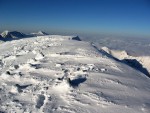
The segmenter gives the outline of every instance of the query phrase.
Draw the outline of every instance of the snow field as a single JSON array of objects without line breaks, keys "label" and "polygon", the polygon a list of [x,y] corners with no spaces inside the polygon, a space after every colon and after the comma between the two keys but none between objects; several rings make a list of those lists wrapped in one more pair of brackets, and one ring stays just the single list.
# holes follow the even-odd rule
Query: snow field
[{"label": "snow field", "polygon": [[90,44],[86,42],[82,41],[72,40],[73,36],[61,36],[50,35],[46,36],[41,36],[33,38],[23,39],[15,41],[7,42],[0,45],[0,111],[3,112],[15,113],[13,112],[22,113],[94,113],[150,113],[150,85],[149,78],[145,76],[141,73],[135,70],[128,66],[114,60],[108,57],[104,54],[99,51]]}]

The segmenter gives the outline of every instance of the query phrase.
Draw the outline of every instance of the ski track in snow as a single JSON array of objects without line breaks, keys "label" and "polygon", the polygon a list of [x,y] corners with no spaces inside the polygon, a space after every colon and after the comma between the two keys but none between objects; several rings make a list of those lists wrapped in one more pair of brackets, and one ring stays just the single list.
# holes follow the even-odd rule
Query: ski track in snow
[{"label": "ski track in snow", "polygon": [[0,47],[0,112],[17,113],[85,113],[144,113],[150,113],[150,85],[149,78],[146,77],[141,73],[125,65],[118,63],[112,59],[111,59],[100,53],[93,47],[89,43],[75,40],[71,40],[72,36],[50,36],[43,36],[35,38],[28,39],[24,39],[3,43]]}]

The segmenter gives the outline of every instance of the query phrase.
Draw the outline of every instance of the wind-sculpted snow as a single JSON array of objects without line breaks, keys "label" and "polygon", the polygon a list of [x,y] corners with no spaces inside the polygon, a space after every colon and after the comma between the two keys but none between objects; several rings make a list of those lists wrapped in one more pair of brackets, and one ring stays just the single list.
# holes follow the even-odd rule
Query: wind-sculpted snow
[{"label": "wind-sculpted snow", "polygon": [[0,112],[13,113],[15,112],[20,113],[150,113],[150,79],[139,72],[128,66],[116,61],[111,58],[107,57],[104,53],[99,51],[89,43],[87,42],[75,40],[74,36],[67,36],[50,35],[46,36],[41,36],[37,37],[6,42],[0,45]]}]

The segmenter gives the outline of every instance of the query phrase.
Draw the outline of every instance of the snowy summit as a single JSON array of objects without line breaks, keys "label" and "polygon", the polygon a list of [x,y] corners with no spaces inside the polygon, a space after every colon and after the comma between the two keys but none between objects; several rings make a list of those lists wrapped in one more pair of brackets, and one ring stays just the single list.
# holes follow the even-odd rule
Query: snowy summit
[{"label": "snowy summit", "polygon": [[0,46],[0,112],[9,113],[78,113],[150,113],[150,79],[141,72],[130,67],[118,61],[116,61],[104,53],[103,51],[99,50],[88,42],[81,41],[79,37],[70,36],[49,35],[45,36],[41,36],[2,43]]}]

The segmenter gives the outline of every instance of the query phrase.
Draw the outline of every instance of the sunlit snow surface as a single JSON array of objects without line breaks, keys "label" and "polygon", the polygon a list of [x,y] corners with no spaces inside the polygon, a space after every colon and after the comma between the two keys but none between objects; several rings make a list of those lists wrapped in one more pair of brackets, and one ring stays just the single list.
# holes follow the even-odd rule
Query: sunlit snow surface
[{"label": "sunlit snow surface", "polygon": [[13,113],[17,112],[18,113],[76,113],[150,113],[150,79],[143,74],[137,71],[126,65],[116,61],[108,57],[103,53],[95,48],[88,42],[73,40],[71,36],[62,36],[50,35],[48,36],[43,36],[25,39],[18,40],[16,41],[6,42],[0,45],[0,112]]}]

